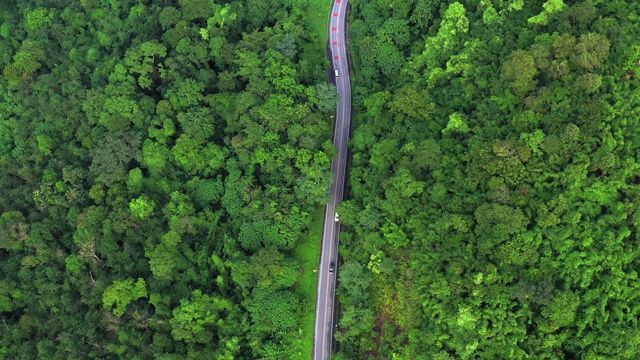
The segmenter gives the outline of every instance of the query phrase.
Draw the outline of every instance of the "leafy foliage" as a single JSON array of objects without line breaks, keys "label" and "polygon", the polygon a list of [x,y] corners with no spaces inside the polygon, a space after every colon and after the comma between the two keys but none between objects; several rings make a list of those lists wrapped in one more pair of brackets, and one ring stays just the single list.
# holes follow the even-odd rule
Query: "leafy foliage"
[{"label": "leafy foliage", "polygon": [[313,211],[326,200],[331,180],[330,162],[336,150],[327,145],[332,131],[331,108],[337,101],[336,91],[319,80],[327,61],[313,50],[317,40],[311,37],[303,11],[306,2],[181,0],[172,2],[82,1],[64,4],[50,0],[2,2],[0,62],[0,166],[0,307],[7,332],[0,337],[0,358],[70,358],[185,359],[298,358],[303,351],[302,339],[313,335],[301,327],[300,314],[313,303],[294,290],[301,274],[291,252],[307,234]]},{"label": "leafy foliage", "polygon": [[133,279],[130,278],[123,281],[116,281],[106,289],[103,295],[103,304],[106,309],[110,309],[115,304],[116,306],[113,312],[116,316],[121,317],[125,312],[128,304],[140,298],[147,296],[147,289],[145,281],[140,278],[134,283]]},{"label": "leafy foliage", "polygon": [[[354,0],[350,30],[353,59],[354,131],[351,139],[352,165],[349,179],[350,199],[340,205],[340,221],[348,229],[341,234],[340,302],[339,357],[347,359],[519,359],[529,358],[634,359],[640,354],[637,338],[638,299],[635,295],[638,247],[637,115],[639,58],[636,41],[640,28],[634,20],[640,6],[634,1],[410,1],[396,0],[388,2]],[[408,31],[401,24],[413,24]]]}]

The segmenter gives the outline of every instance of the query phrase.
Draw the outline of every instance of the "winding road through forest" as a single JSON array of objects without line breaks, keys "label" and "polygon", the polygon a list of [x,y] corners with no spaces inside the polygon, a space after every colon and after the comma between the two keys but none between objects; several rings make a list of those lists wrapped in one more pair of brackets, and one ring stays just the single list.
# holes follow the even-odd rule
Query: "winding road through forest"
[{"label": "winding road through forest", "polygon": [[321,257],[319,269],[318,294],[316,312],[314,339],[314,352],[313,359],[318,360],[328,359],[331,353],[333,334],[334,308],[336,280],[336,271],[330,271],[331,266],[337,269],[339,234],[339,224],[335,216],[336,206],[342,201],[344,192],[347,157],[347,143],[350,129],[351,111],[351,92],[348,63],[346,49],[346,21],[348,0],[335,0],[333,5],[330,23],[330,40],[336,86],[340,97],[335,118],[334,144],[338,150],[337,158],[332,161],[331,170],[335,175],[334,182],[330,189],[330,200],[326,207],[322,242]]}]

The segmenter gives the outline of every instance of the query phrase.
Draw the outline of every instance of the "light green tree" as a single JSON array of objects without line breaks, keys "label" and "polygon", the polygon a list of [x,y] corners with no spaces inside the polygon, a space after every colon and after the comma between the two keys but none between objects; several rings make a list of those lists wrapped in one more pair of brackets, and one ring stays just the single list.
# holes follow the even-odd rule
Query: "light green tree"
[{"label": "light green tree", "polygon": [[367,300],[367,295],[366,291],[372,279],[370,274],[361,263],[353,262],[347,262],[341,266],[339,275],[340,283],[340,287],[345,291],[347,296],[342,302],[357,305]]},{"label": "light green tree", "polygon": [[155,69],[162,67],[160,60],[166,56],[167,50],[165,46],[155,41],[149,41],[132,48],[125,53],[124,63],[128,68],[130,73],[139,75],[138,80],[139,86],[144,89],[151,89],[153,84],[151,76]]},{"label": "light green tree", "polygon": [[581,75],[576,78],[575,85],[576,88],[584,90],[587,93],[592,93],[599,89],[602,84],[602,76],[598,74],[591,73],[587,73]]},{"label": "light green tree", "polygon": [[167,147],[160,143],[154,141],[150,139],[146,139],[143,145],[142,150],[142,163],[150,172],[153,175],[161,174],[167,165],[168,159],[171,155],[170,151]]},{"label": "light green tree", "polygon": [[436,80],[444,74],[444,70],[442,67],[448,58],[455,54],[455,50],[459,47],[465,35],[469,29],[469,20],[466,16],[466,9],[460,2],[453,2],[446,9],[436,36],[428,37],[425,42],[425,47],[423,53],[415,59],[412,65],[416,71],[426,67],[425,74],[430,84],[434,84]]},{"label": "light green tree", "polygon": [[537,68],[535,66],[535,61],[532,55],[523,50],[515,50],[503,64],[501,75],[502,79],[509,81],[511,87],[516,94],[523,95],[535,88],[537,84],[537,80],[534,79],[538,72]]},{"label": "light green tree", "polygon": [[394,94],[392,99],[389,103],[389,106],[392,112],[404,114],[416,119],[424,120],[428,120],[430,116],[434,111],[434,106],[429,93],[425,90],[421,90],[412,84],[401,88]]},{"label": "light green tree", "polygon": [[580,299],[579,296],[569,291],[563,291],[555,296],[547,306],[541,312],[544,318],[541,322],[542,330],[546,332],[551,333],[562,327],[567,326],[573,323],[576,317],[576,312],[580,303]]},{"label": "light green tree", "polygon": [[172,328],[171,333],[174,339],[184,341],[188,343],[206,343],[211,342],[214,336],[215,330],[225,325],[226,314],[232,309],[232,303],[225,299],[204,294],[199,290],[194,290],[190,299],[184,299],[180,301],[180,306],[173,310],[173,317],[170,322]]},{"label": "light green tree", "polygon": [[443,134],[455,133],[459,133],[464,134],[469,132],[469,127],[465,118],[462,114],[458,113],[454,113],[449,116],[449,121],[447,124],[446,128],[442,130]]},{"label": "light green tree", "polygon": [[135,194],[139,193],[142,189],[143,185],[143,181],[144,179],[140,168],[135,168],[130,170],[128,175],[127,184],[130,193]]},{"label": "light green tree", "polygon": [[580,66],[589,71],[592,71],[601,68],[608,56],[611,44],[609,40],[603,35],[591,32],[591,33],[582,34],[579,39],[571,58],[578,66]]},{"label": "light green tree", "polygon": [[543,4],[544,10],[539,14],[529,18],[528,21],[531,24],[543,25],[547,25],[549,21],[551,15],[558,13],[562,11],[566,8],[566,4],[564,4],[563,0],[549,0]]},{"label": "light green tree", "polygon": [[144,195],[132,200],[129,205],[132,214],[140,219],[144,219],[149,217],[153,212],[155,208],[155,202],[149,199]]},{"label": "light green tree", "polygon": [[483,13],[483,22],[488,25],[491,25],[497,23],[501,23],[502,21],[501,17],[493,6],[489,5],[485,10]]},{"label": "light green tree", "polygon": [[54,10],[39,7],[35,9],[28,11],[25,15],[25,22],[24,26],[25,30],[29,33],[33,33],[38,30],[45,27],[50,26],[54,17]]},{"label": "light green tree", "polygon": [[[133,278],[129,278],[122,281],[117,280],[104,291],[103,296],[103,305],[105,309],[113,312],[116,316],[120,317],[125,313],[127,305],[136,300],[142,298],[147,297],[147,286],[144,279],[140,278],[135,282]],[[115,305],[115,309],[111,308]]]},{"label": "light green tree", "polygon": [[13,62],[6,65],[3,69],[3,74],[9,83],[16,86],[19,82],[27,82],[31,80],[34,73],[42,67],[42,63],[46,58],[45,52],[43,50],[37,42],[30,40],[24,40],[20,48],[13,57]]},{"label": "light green tree", "polygon": [[538,129],[531,133],[520,133],[520,139],[529,146],[535,155],[542,155],[542,151],[540,148],[543,143],[545,139],[545,135],[543,131]]},{"label": "light green tree", "polygon": [[197,105],[204,99],[204,95],[202,93],[205,87],[202,83],[192,79],[185,79],[171,86],[167,91],[165,98],[168,98],[173,107],[177,111],[181,111]]}]

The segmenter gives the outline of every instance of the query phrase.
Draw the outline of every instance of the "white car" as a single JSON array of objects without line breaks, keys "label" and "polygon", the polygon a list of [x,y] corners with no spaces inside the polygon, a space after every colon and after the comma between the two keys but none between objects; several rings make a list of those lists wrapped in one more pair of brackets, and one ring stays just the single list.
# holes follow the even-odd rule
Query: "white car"
[{"label": "white car", "polygon": [[335,222],[338,222],[339,220],[339,216],[337,212],[335,214]]}]

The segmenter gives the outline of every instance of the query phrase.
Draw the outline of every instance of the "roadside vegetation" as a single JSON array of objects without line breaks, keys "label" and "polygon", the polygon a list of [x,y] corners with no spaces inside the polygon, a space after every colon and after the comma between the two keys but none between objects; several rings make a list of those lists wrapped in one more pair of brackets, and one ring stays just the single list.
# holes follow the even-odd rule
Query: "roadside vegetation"
[{"label": "roadside vegetation", "polygon": [[304,359],[312,358],[314,339],[315,315],[317,299],[318,277],[318,266],[320,259],[323,226],[324,222],[324,207],[319,207],[312,215],[313,219],[309,228],[309,232],[296,247],[293,252],[294,259],[300,264],[300,274],[298,282],[295,285],[300,298],[303,299],[301,320],[302,338],[302,354]]},{"label": "roadside vegetation", "polygon": [[640,26],[637,21],[640,5],[637,1],[409,0],[372,1],[352,0],[351,41],[355,72],[353,79],[354,129],[350,144],[353,160],[350,175],[350,199],[339,206],[340,220],[350,230],[341,236],[342,264],[338,294],[343,309],[336,337],[341,343],[338,359],[637,359],[640,355],[640,299],[637,295],[640,246],[639,116]]},{"label": "roadside vegetation", "polygon": [[306,15],[306,25],[310,32],[310,37],[318,48],[317,51],[323,54],[328,42],[329,28],[328,26],[331,14],[331,9],[333,5],[333,0],[318,0],[316,1],[309,1],[307,6]]}]

